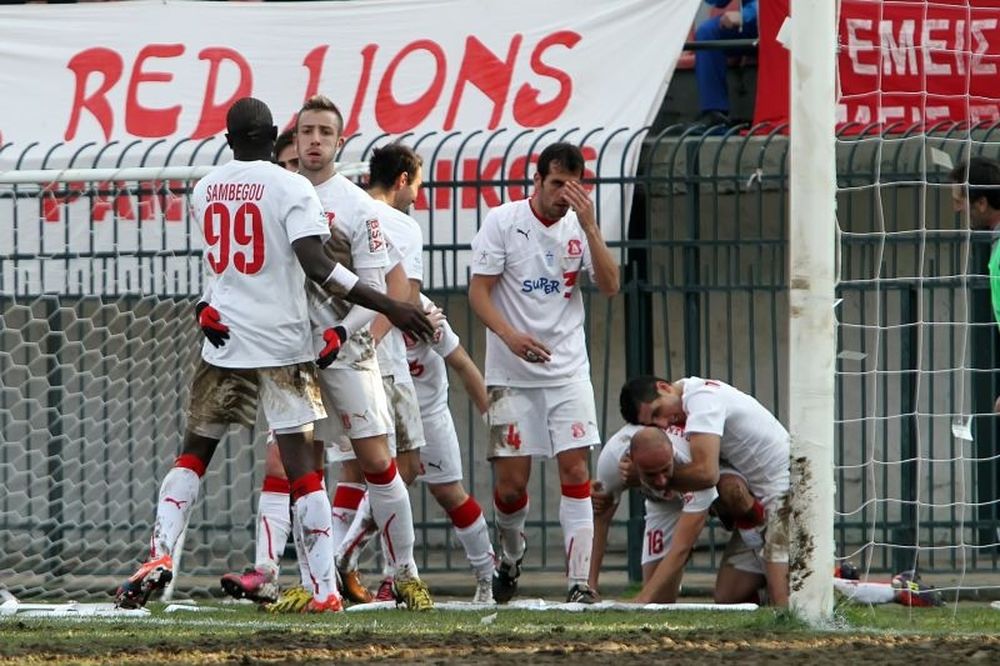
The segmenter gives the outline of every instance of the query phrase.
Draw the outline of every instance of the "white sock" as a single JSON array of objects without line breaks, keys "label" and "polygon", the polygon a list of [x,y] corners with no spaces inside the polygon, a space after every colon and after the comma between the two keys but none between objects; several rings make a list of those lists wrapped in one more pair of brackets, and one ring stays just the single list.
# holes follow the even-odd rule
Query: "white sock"
[{"label": "white sock", "polygon": [[567,572],[569,588],[577,584],[587,584],[589,576],[590,563],[594,532],[592,502],[589,496],[583,499],[562,495],[560,502],[559,519],[563,532],[565,549],[567,560]]},{"label": "white sock", "polygon": [[495,564],[495,555],[490,540],[488,526],[484,516],[481,514],[473,524],[463,528],[455,527],[455,532],[478,579],[492,576]]},{"label": "white sock", "polygon": [[518,501],[511,505],[503,505],[496,496],[494,497],[495,519],[499,534],[499,544],[502,558],[511,563],[515,563],[523,558],[526,545],[524,535],[526,521],[530,504],[528,496],[524,495],[523,499]]},{"label": "white sock", "polygon": [[366,475],[372,511],[375,521],[386,540],[386,554],[397,578],[414,578],[419,577],[413,555],[413,547],[415,539],[410,501],[406,486],[397,472],[394,460],[385,472],[378,474]]},{"label": "white sock", "polygon": [[329,500],[324,490],[320,489],[300,496],[295,502],[294,507],[302,539],[302,545],[311,575],[311,585],[310,589],[315,599],[324,600],[337,592],[335,577],[331,577],[333,557],[332,540],[332,523]]},{"label": "white sock", "polygon": [[193,505],[199,495],[201,479],[198,473],[187,467],[174,466],[165,476],[159,491],[156,517],[151,544],[151,559],[171,554],[178,538],[185,528]]},{"label": "white sock", "polygon": [[357,569],[359,565],[359,559],[361,553],[374,536],[378,534],[378,528],[374,520],[368,495],[366,494],[354,515],[353,521],[348,528],[335,554],[336,561],[342,564],[348,569]]},{"label": "white sock", "polygon": [[332,503],[332,518],[333,528],[332,539],[335,553],[340,551],[346,535],[361,507],[366,505],[367,499],[364,484],[346,483],[342,482],[337,484]]},{"label": "white sock", "polygon": [[276,492],[262,491],[259,498],[257,521],[255,565],[259,571],[265,571],[277,578],[281,559],[291,530],[290,499],[288,492]]},{"label": "white sock", "polygon": [[312,575],[309,567],[308,558],[304,546],[304,540],[298,519],[293,512],[292,517],[293,526],[292,531],[296,555],[296,560],[298,565],[300,576],[300,582],[303,588],[310,591],[312,590]]}]

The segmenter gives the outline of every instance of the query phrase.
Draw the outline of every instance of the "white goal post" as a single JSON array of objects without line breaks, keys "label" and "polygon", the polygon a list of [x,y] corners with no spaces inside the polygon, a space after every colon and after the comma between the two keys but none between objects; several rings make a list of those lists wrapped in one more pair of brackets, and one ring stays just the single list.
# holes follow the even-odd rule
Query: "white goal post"
[{"label": "white goal post", "polygon": [[836,346],[835,295],[836,215],[835,98],[836,64],[836,3],[829,0],[791,0],[790,166],[788,376],[791,455],[790,606],[799,617],[816,626],[831,620],[833,610],[834,524],[834,391]]}]

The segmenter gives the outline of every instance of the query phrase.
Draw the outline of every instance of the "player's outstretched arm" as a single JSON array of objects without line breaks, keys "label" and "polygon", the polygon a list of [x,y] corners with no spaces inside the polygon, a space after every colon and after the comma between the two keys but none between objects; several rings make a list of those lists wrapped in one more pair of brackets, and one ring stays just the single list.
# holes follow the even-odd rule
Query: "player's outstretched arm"
[{"label": "player's outstretched arm", "polygon": [[323,242],[319,236],[311,236],[295,240],[292,246],[307,276],[330,293],[356,304],[385,314],[391,322],[403,331],[421,339],[430,339],[434,330],[433,325],[421,308],[408,303],[396,301],[368,286],[358,282],[358,276],[329,258],[323,250]]},{"label": "player's outstretched arm", "polygon": [[449,367],[459,375],[467,394],[476,406],[480,414],[486,413],[488,406],[488,397],[483,376],[480,371],[462,345],[458,345],[445,359]]},{"label": "player's outstretched arm", "polygon": [[675,603],[677,598],[685,564],[696,541],[706,521],[707,511],[692,513],[682,513],[676,524],[667,552],[659,563],[651,576],[635,599],[636,603]]},{"label": "player's outstretched arm", "polygon": [[596,481],[592,485],[591,495],[594,513],[594,532],[588,584],[593,590],[598,591],[599,575],[606,549],[610,525],[618,506],[616,499],[612,494],[604,491],[600,482]]},{"label": "player's outstretched arm", "polygon": [[715,486],[719,479],[719,456],[721,440],[718,435],[702,433],[695,433],[688,436],[692,460],[689,464],[675,466],[670,484],[671,489],[681,491],[696,491]]}]

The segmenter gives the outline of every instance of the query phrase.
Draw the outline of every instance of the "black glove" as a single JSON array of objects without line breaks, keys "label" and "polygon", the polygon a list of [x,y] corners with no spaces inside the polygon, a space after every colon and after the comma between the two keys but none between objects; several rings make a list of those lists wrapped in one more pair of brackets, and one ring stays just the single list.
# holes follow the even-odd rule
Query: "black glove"
[{"label": "black glove", "polygon": [[225,341],[229,338],[229,328],[221,322],[220,314],[216,309],[206,302],[202,301],[197,304],[195,310],[197,321],[204,335],[207,339],[214,347],[219,348],[225,345]]},{"label": "black glove", "polygon": [[325,342],[325,346],[321,351],[317,360],[318,367],[322,369],[331,365],[337,357],[340,350],[347,336],[345,328],[341,326],[336,326],[325,330],[323,336]]}]

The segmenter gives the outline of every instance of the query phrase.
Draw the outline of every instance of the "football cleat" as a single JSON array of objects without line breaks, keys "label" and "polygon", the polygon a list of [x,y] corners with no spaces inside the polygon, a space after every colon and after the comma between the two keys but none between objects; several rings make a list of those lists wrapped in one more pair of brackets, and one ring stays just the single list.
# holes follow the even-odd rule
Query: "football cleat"
[{"label": "football cleat", "polygon": [[434,605],[427,585],[420,578],[411,578],[401,579],[397,577],[394,583],[394,594],[397,604],[405,605],[408,610],[417,611],[428,611],[433,609]]},{"label": "football cleat", "polygon": [[944,602],[941,592],[922,582],[919,574],[913,570],[909,570],[896,574],[891,580],[891,586],[895,592],[894,601],[906,606],[917,607],[925,607],[942,606]]},{"label": "football cleat", "polygon": [[371,592],[363,583],[360,572],[356,569],[345,571],[338,570],[338,576],[340,583],[340,589],[346,599],[355,604],[364,604],[373,602],[375,599]]},{"label": "football cleat", "polygon": [[168,555],[164,555],[158,558],[143,563],[137,571],[117,589],[115,600],[115,607],[125,609],[135,609],[144,607],[152,593],[165,588],[172,579],[172,558]]},{"label": "football cleat", "polygon": [[395,601],[396,597],[393,589],[394,581],[393,577],[390,576],[383,579],[376,593],[374,600],[378,602]]},{"label": "football cleat", "polygon": [[303,586],[294,586],[283,591],[276,602],[268,604],[262,607],[268,612],[278,614],[287,613],[301,613],[312,599],[312,595]]},{"label": "football cleat", "polygon": [[330,613],[343,612],[344,609],[341,598],[335,593],[331,593],[325,601],[320,601],[313,597],[309,601],[303,609],[302,613]]},{"label": "football cleat", "polygon": [[572,586],[569,590],[567,596],[567,603],[596,604],[599,600],[598,595],[586,584],[579,583]]},{"label": "football cleat", "polygon": [[492,579],[492,594],[496,603],[501,604],[507,603],[516,595],[518,586],[517,581],[521,572],[521,560],[511,563],[502,559],[494,571]]},{"label": "football cleat", "polygon": [[278,586],[274,578],[266,573],[253,568],[248,568],[242,574],[230,573],[222,576],[220,583],[225,593],[236,599],[246,598],[258,603],[272,603],[278,600]]},{"label": "football cleat", "polygon": [[476,590],[472,602],[479,604],[494,604],[492,575],[489,577],[481,578],[477,579]]}]

